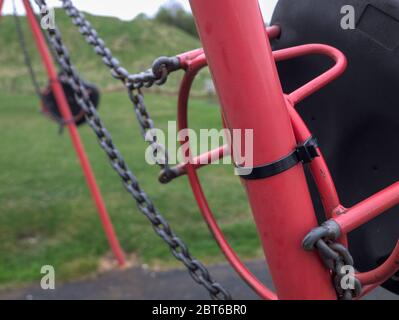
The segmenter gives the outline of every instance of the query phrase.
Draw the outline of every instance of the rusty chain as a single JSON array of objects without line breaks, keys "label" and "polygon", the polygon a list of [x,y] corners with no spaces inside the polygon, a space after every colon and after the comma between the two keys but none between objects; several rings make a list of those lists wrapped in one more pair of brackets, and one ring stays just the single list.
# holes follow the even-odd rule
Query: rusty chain
[{"label": "rusty chain", "polygon": [[[54,29],[47,29],[50,44],[53,48],[60,66],[69,83],[74,90],[76,99],[81,107],[85,111],[87,122],[96,135],[100,145],[107,155],[113,168],[118,174],[122,180],[124,186],[136,202],[139,210],[151,223],[155,232],[166,242],[175,258],[183,263],[188,270],[194,281],[206,288],[212,299],[225,300],[231,299],[230,293],[218,283],[214,281],[209,272],[203,264],[191,256],[187,247],[177,235],[172,230],[169,224],[161,214],[155,207],[153,203],[145,192],[139,185],[137,179],[126,163],[123,157],[114,144],[110,133],[104,126],[100,117],[97,111],[91,102],[87,91],[75,68],[72,64],[69,53],[63,43],[60,32],[56,26]],[[152,82],[158,82],[159,85],[166,80],[166,72],[151,75],[150,72],[138,75],[133,78],[126,70],[119,66],[119,62],[109,52],[103,42],[101,47],[106,53],[104,60],[115,72],[114,76],[123,75],[124,79],[128,79],[130,84],[138,86],[138,87],[152,84]],[[34,0],[41,10],[43,16],[49,11],[45,0]],[[148,127],[154,126],[149,117],[145,116],[148,121]],[[137,99],[143,99],[142,95],[138,92]],[[167,70],[168,66],[162,66],[165,70]],[[86,27],[91,26],[87,21]],[[98,37],[97,41],[102,41]]]}]

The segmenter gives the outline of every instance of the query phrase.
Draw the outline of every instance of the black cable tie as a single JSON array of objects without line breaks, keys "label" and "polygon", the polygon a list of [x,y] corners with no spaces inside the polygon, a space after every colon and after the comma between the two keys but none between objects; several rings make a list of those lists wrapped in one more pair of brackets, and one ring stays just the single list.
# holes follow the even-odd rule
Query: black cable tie
[{"label": "black cable tie", "polygon": [[247,180],[253,180],[262,179],[274,176],[283,172],[293,167],[300,162],[304,164],[310,163],[313,159],[320,156],[317,150],[318,146],[317,139],[312,136],[302,144],[297,146],[295,150],[288,155],[281,159],[271,163],[262,166],[252,167],[254,168],[236,166],[236,171],[238,175]]}]

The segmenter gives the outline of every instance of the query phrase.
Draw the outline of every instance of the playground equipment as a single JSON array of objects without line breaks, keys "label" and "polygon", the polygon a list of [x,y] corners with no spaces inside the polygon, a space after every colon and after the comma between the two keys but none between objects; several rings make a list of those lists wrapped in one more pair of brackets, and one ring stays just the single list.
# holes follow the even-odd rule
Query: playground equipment
[{"label": "playground equipment", "polygon": [[[272,46],[274,50],[310,43],[328,43],[344,53],[348,61],[347,71],[334,84],[298,104],[298,112],[318,139],[342,200],[346,206],[351,206],[387,186],[399,180],[399,172],[396,167],[399,162],[399,150],[396,146],[399,139],[399,125],[396,93],[399,82],[398,36],[399,28],[398,14],[399,10],[399,1],[394,0],[354,1],[302,0],[294,3],[288,0],[280,0],[273,15],[272,24],[278,24],[284,31],[279,38],[272,41]],[[395,207],[349,234],[349,246],[358,270],[365,271],[372,267],[376,267],[386,260],[392,251],[399,236],[399,208]],[[278,63],[279,76],[285,92],[289,92],[330,67],[329,59],[308,57]],[[349,5],[354,8],[356,29],[342,29],[339,23],[341,8]],[[323,217],[323,209],[319,199],[317,189],[311,184],[312,197],[319,217]],[[399,294],[399,281],[390,280],[384,286]]]},{"label": "playground equipment", "polygon": [[[154,151],[163,154],[164,159],[158,163],[161,168],[160,182],[166,183],[187,174],[203,216],[226,257],[243,279],[264,299],[346,299],[359,298],[391,278],[399,268],[399,241],[375,268],[354,274],[347,273],[342,267],[357,266],[348,249],[348,234],[397,205],[399,201],[399,182],[348,208],[341,205],[332,177],[317,142],[295,107],[313,95],[320,95],[319,91],[344,73],[347,63],[345,55],[338,49],[325,44],[309,44],[306,38],[295,46],[272,51],[268,37],[275,47],[289,40],[291,17],[278,23],[279,10],[289,3],[282,1],[274,17],[276,25],[265,29],[257,0],[190,0],[204,49],[198,49],[173,57],[158,58],[151,69],[141,74],[131,74],[123,68],[84,16],[69,0],[61,0],[66,11],[81,33],[111,71],[112,76],[120,80],[126,86],[143,134],[155,126],[146,108],[141,88],[164,84],[170,72],[185,70],[179,97],[178,120],[180,129],[187,128],[187,109],[190,88],[197,72],[208,64],[212,73],[220,100],[224,124],[229,129],[253,128],[254,132],[254,163],[248,168],[243,165],[236,168],[245,187],[276,289],[276,294],[267,288],[249,272],[226,241],[207,203],[196,173],[202,166],[199,159],[217,155],[222,156],[234,142],[174,167],[169,166],[166,148],[157,141],[156,136],[149,142]],[[185,265],[195,281],[205,287],[214,299],[231,299],[227,290],[213,280],[206,268],[191,256],[186,246],[176,235],[138,183],[136,178],[125,162],[100,118],[83,82],[72,65],[72,60],[62,41],[61,33],[56,29],[47,29],[49,44],[53,47],[62,72],[87,120],[127,190],[137,203],[139,209],[149,220],[157,234],[166,242],[175,257]],[[322,55],[334,61],[312,75],[283,93],[275,63],[310,55]],[[322,207],[319,211],[320,226],[314,208],[304,170],[304,164],[308,164],[315,186],[313,194],[320,196]],[[42,52],[46,53],[44,42],[28,0],[24,0],[29,19]],[[70,112],[64,98],[59,105],[64,118],[70,119]],[[44,0],[34,0],[44,14],[49,11]],[[385,230],[393,239],[398,240],[398,228]],[[57,79],[54,94],[63,97],[63,92]],[[397,290],[394,276],[388,287],[393,291]],[[351,286],[342,286],[344,280],[350,280]],[[285,22],[288,26],[288,40],[285,37]],[[77,129],[72,122],[67,127]],[[242,169],[252,169],[249,175]],[[340,16],[339,10],[332,15]],[[354,249],[363,244],[358,242]]]},{"label": "playground equipment", "polygon": [[[80,124],[84,122],[83,114],[72,91],[71,86],[65,82],[64,76],[58,76],[51,54],[46,41],[30,3],[29,0],[23,1],[31,31],[39,52],[49,80],[49,86],[43,90],[39,86],[31,62],[29,55],[26,50],[25,39],[23,35],[21,25],[15,11],[15,2],[14,5],[14,15],[16,23],[16,28],[25,60],[29,70],[35,91],[40,101],[43,113],[47,115],[59,123],[62,127],[66,126],[68,130],[77,156],[87,183],[96,206],[109,243],[116,259],[121,266],[125,264],[125,259],[124,254],[114,230],[103,199],[88,158],[78,132],[76,125]],[[97,108],[99,97],[97,89],[92,85],[85,83],[82,85],[87,85],[87,96]],[[0,17],[4,1],[0,0]]]}]

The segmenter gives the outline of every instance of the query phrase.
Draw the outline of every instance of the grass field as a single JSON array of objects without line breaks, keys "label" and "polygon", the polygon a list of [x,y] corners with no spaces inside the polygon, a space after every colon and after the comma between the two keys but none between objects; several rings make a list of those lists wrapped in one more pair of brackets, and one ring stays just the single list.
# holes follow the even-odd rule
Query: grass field
[{"label": "grass field", "polygon": [[[67,133],[59,136],[57,126],[41,115],[38,110],[38,103],[33,95],[21,93],[17,95],[1,92],[0,97],[0,134],[1,138],[0,173],[0,286],[12,286],[40,279],[40,269],[42,265],[49,264],[55,267],[58,280],[68,280],[86,275],[98,269],[100,259],[109,253],[109,248],[95,209],[86,186]],[[223,261],[223,257],[201,218],[193,197],[186,176],[166,185],[162,185],[157,182],[158,169],[145,163],[144,156],[145,145],[140,136],[131,104],[124,92],[103,94],[100,113],[127,161],[155,203],[170,222],[172,227],[188,244],[193,255],[207,262]],[[139,262],[155,267],[169,267],[178,265],[163,242],[154,233],[149,223],[138,211],[108,163],[88,125],[79,129],[91,160],[112,219],[124,250],[138,258]],[[212,208],[233,246],[243,258],[260,257],[261,252],[254,225],[240,184],[229,165],[217,165],[202,169],[200,175]],[[190,106],[190,122],[195,129],[220,127],[217,102],[195,99]],[[147,95],[147,103],[158,127],[165,128],[168,121],[176,118],[175,98],[161,95]]]}]

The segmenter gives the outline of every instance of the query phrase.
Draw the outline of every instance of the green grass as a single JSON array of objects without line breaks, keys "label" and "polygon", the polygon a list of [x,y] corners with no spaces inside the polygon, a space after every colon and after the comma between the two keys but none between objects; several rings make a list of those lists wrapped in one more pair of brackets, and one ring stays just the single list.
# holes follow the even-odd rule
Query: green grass
[{"label": "green grass", "polygon": [[[99,259],[110,251],[96,211],[86,186],[67,133],[58,136],[56,125],[40,115],[35,97],[30,94],[21,93],[17,95],[1,92],[0,97],[0,134],[1,138],[0,169],[0,286],[10,286],[35,281],[40,278],[40,267],[45,264],[54,265],[58,280],[67,280],[86,275],[98,268]],[[192,254],[205,262],[218,262],[224,259],[201,217],[185,176],[165,186],[157,182],[158,169],[145,163],[144,154],[146,144],[142,141],[132,108],[125,93],[105,93],[102,98],[100,112],[115,141],[143,187],[170,223],[175,232],[188,244]],[[178,265],[161,239],[155,235],[149,223],[139,212],[112,169],[88,126],[84,126],[79,129],[86,147],[118,236],[125,251],[136,254],[141,262],[154,266],[170,267]],[[242,188],[230,165],[216,165],[201,169],[200,175],[211,206],[233,246],[244,259],[262,256],[256,232]],[[218,128],[220,124],[218,105],[212,101],[194,99],[190,107],[190,125],[195,128]],[[176,98],[152,94],[146,96],[148,107],[158,127],[166,128],[167,121],[176,119]]]}]

